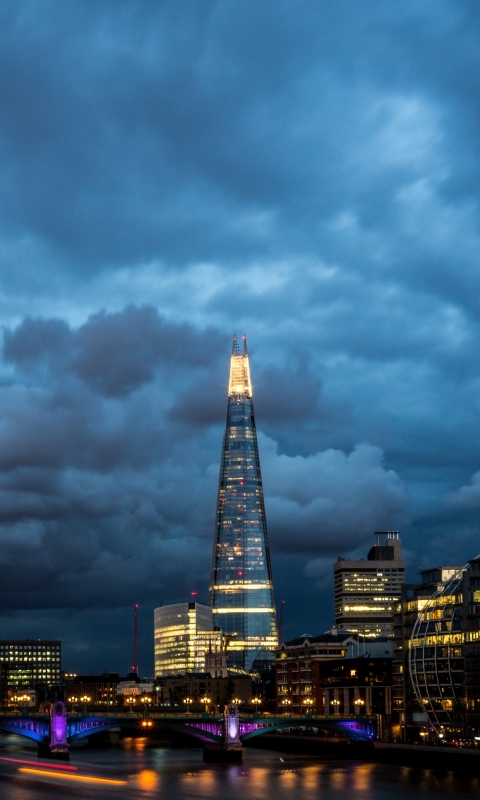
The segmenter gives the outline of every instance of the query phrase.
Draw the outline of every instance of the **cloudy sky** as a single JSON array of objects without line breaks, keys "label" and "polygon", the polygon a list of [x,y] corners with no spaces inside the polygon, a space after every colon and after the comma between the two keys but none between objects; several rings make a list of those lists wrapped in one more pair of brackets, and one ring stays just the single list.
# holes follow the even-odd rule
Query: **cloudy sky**
[{"label": "cloudy sky", "polygon": [[411,581],[420,567],[462,563],[479,552],[480,470],[480,9],[476,0],[335,0],[277,0],[164,0],[3,0],[0,10],[0,316],[4,331],[0,378],[0,637],[61,637],[65,669],[126,671],[131,661],[132,603],[140,603],[140,672],[152,673],[152,609],[156,604],[187,600],[191,590],[206,598],[232,333],[248,336],[277,602],[285,598],[285,635],[317,634],[332,624],[332,562],[340,555],[365,555],[377,529],[401,529]]}]

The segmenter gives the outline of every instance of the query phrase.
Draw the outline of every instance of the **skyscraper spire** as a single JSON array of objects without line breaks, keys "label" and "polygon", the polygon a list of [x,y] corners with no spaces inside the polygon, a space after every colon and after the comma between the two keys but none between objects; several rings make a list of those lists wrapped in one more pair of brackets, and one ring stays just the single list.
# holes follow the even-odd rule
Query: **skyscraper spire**
[{"label": "skyscraper spire", "polygon": [[228,636],[228,666],[253,671],[260,670],[272,662],[277,640],[273,587],[265,514],[263,490],[256,433],[249,362],[245,335],[242,354],[234,335],[231,358],[226,427],[223,442],[209,595],[216,625]]}]

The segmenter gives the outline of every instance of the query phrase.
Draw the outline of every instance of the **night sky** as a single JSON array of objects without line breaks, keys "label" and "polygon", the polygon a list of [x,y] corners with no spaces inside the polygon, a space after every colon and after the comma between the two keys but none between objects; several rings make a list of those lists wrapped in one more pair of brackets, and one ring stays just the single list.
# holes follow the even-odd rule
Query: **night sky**
[{"label": "night sky", "polygon": [[286,599],[284,635],[318,634],[333,624],[332,563],[340,555],[365,556],[376,530],[400,529],[411,581],[421,567],[463,563],[480,552],[480,4],[475,0],[276,0],[165,0],[3,0],[0,7],[0,315],[4,340],[0,376],[0,638],[51,637],[63,640],[63,668],[79,672],[128,670],[132,656],[132,605],[139,602],[140,673],[153,673],[153,607],[189,599],[191,590],[206,601],[232,334],[247,334],[277,602]]}]

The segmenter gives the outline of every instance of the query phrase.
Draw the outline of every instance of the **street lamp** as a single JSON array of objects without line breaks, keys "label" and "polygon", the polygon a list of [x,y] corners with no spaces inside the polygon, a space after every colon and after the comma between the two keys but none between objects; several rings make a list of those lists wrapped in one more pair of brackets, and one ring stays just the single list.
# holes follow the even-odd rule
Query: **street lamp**
[{"label": "street lamp", "polygon": [[330,704],[334,706],[334,713],[339,713],[339,711],[340,701],[337,699],[333,699]]},{"label": "street lamp", "polygon": [[288,705],[289,707],[292,703],[291,699],[285,698],[281,701],[281,703],[284,707],[284,713],[286,714],[288,710]]},{"label": "street lamp", "polygon": [[361,698],[357,698],[354,702],[354,704],[357,708],[357,713],[360,714],[362,709],[362,706],[365,705],[365,700],[364,700]]},{"label": "street lamp", "polygon": [[306,708],[306,712],[307,714],[314,704],[314,700],[311,698],[306,698],[303,700],[303,704]]},{"label": "street lamp", "polygon": [[205,712],[208,712],[208,707],[211,701],[211,698],[205,695],[205,696],[200,699],[200,703],[201,701],[205,706]]},{"label": "street lamp", "polygon": [[187,713],[189,713],[189,707],[192,703],[193,701],[191,698],[187,697],[183,699],[183,703],[186,704],[187,708]]},{"label": "street lamp", "polygon": [[251,699],[251,703],[258,707],[258,705],[262,703],[262,699],[259,697],[254,697]]},{"label": "street lamp", "polygon": [[143,705],[143,715],[145,719],[146,715],[147,704],[150,704],[152,701],[151,697],[147,695],[145,695],[140,698],[140,701]]},{"label": "street lamp", "polygon": [[231,702],[236,705],[240,705],[242,701],[238,698],[233,698]]},{"label": "street lamp", "polygon": [[87,702],[88,704],[91,700],[91,697],[86,695],[82,695],[84,696],[80,697],[80,702],[84,702],[84,709],[86,712],[87,708]]}]

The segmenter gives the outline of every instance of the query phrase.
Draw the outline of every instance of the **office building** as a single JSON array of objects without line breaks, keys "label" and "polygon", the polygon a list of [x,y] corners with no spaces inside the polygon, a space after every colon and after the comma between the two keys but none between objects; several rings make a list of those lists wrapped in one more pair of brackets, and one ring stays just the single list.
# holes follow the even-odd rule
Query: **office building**
[{"label": "office building", "polygon": [[341,558],[334,564],[335,624],[338,628],[359,633],[365,636],[393,635],[393,616],[395,607],[401,596],[401,591],[405,578],[405,566],[401,552],[401,541],[397,531],[376,533],[377,542],[370,550],[366,560],[349,560]]},{"label": "office building", "polygon": [[[401,598],[395,607],[393,629],[394,651],[392,700],[392,737],[398,741],[420,741],[420,731],[424,735],[430,725],[428,716],[423,704],[417,696],[410,675],[410,656],[414,654],[415,671],[423,662],[423,656],[417,648],[412,641],[412,635],[421,614],[425,611],[432,597],[441,598],[444,590],[463,570],[457,566],[445,566],[420,571],[421,581],[415,584],[403,584]],[[448,620],[449,632],[445,621],[443,625],[444,629],[436,632],[435,637],[454,634],[457,642],[443,643],[442,649],[446,648],[452,670],[451,678],[443,671],[439,674],[443,684],[443,695],[447,705],[451,706],[451,688],[455,685],[458,690],[463,681],[462,671],[463,667],[463,634],[458,630],[452,632],[453,620],[450,616]],[[427,663],[427,671],[419,674],[420,680],[435,681],[435,691],[441,694],[441,687],[434,676],[435,668],[435,660],[430,657],[435,654],[435,645],[425,651],[429,657]],[[442,628],[441,618],[443,599],[435,610],[437,627]],[[453,611],[451,604],[448,609],[449,615]],[[458,617],[454,626],[458,628]],[[447,596],[451,598],[451,592]]]},{"label": "office building", "polygon": [[227,637],[228,666],[250,672],[260,671],[273,662],[277,638],[272,575],[268,542],[263,490],[257,441],[249,363],[245,336],[242,353],[234,336],[230,368],[226,427],[223,440],[209,595],[215,623]]},{"label": "office building", "polygon": [[409,741],[419,741],[422,735],[428,742],[432,737],[449,738],[467,737],[472,740],[480,736],[480,556],[461,568],[452,567],[421,571],[422,583],[407,590],[397,608],[395,650],[396,662],[394,708],[400,710],[397,728],[400,738]]},{"label": "office building", "polygon": [[186,602],[166,606],[162,606],[154,610],[154,649],[155,671],[156,676],[177,675],[187,672],[203,671],[205,667],[205,657],[210,653],[220,651],[223,646],[222,633],[213,629],[213,616],[211,607],[195,602]]},{"label": "office building", "polygon": [[0,688],[1,700],[5,701],[10,694],[21,692],[22,690],[43,688],[47,689],[61,681],[61,642],[56,640],[0,640]]}]

